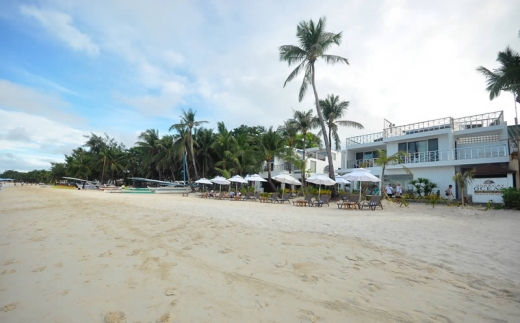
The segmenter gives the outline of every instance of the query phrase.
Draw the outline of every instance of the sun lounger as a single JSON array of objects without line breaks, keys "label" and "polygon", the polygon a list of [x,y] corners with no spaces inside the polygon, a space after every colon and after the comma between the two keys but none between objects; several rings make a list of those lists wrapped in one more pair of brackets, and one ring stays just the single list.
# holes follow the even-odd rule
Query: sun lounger
[{"label": "sun lounger", "polygon": [[279,194],[280,193],[275,192],[268,200],[272,203],[277,202],[277,201]]},{"label": "sun lounger", "polygon": [[329,205],[330,195],[322,195],[318,200],[313,203],[319,207],[322,207],[325,203],[328,207]]},{"label": "sun lounger", "polygon": [[372,196],[369,201],[364,201],[360,206],[360,208],[368,207],[372,210],[374,210],[378,207],[380,207],[382,210],[383,208],[381,201],[381,196],[379,195],[374,195],[376,196]]},{"label": "sun lounger", "polygon": [[358,207],[358,196],[353,195],[349,196],[349,197],[348,201],[344,202],[344,208],[347,209],[357,209]]},{"label": "sun lounger", "polygon": [[277,199],[276,202],[280,203],[284,203],[286,202],[290,204],[290,202],[289,198],[291,197],[291,193],[287,193],[282,196],[282,197]]}]

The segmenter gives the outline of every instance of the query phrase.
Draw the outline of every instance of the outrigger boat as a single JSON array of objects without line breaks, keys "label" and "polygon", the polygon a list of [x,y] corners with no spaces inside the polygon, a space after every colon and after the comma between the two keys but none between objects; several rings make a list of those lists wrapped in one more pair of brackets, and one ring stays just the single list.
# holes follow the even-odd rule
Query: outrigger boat
[{"label": "outrigger boat", "polygon": [[147,186],[147,190],[157,194],[184,194],[190,192],[190,187],[185,184],[177,182],[172,182],[162,181],[143,178],[133,177],[132,178],[128,178],[133,180],[147,182],[156,183],[163,186],[153,187]]},{"label": "outrigger boat", "polygon": [[101,184],[97,183],[87,180],[78,178],[68,177],[61,177],[64,179],[76,181],[76,183],[75,184],[78,190],[84,189],[91,190],[98,190],[100,185]]}]

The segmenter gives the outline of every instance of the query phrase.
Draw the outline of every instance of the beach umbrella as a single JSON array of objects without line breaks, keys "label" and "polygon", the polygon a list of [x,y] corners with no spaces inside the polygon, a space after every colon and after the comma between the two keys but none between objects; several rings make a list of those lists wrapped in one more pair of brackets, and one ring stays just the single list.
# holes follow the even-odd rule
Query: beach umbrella
[{"label": "beach umbrella", "polygon": [[253,175],[248,176],[247,175],[245,179],[249,181],[258,182],[267,182],[267,180],[266,180],[257,174],[253,174]]},{"label": "beach umbrella", "polygon": [[247,179],[246,181],[242,176],[238,175],[236,175],[229,179],[229,182],[235,182],[236,184],[236,188],[237,190],[238,183],[247,183]]},{"label": "beach umbrella", "polygon": [[336,181],[323,174],[315,174],[310,177],[306,179],[306,181],[314,184],[318,184],[319,186],[319,196],[321,196],[321,185],[330,186],[336,184]]},{"label": "beach umbrella", "polygon": [[[371,182],[380,182],[380,179],[370,173],[370,171],[363,168],[359,168],[354,171],[341,176],[342,178],[350,181]],[[361,201],[361,190],[360,188],[359,200]]]},{"label": "beach umbrella", "polygon": [[[196,183],[205,185],[206,184],[211,184],[213,183],[209,180],[205,178],[202,178],[194,182]],[[205,189],[205,186],[202,187]]]},{"label": "beach umbrella", "polygon": [[218,191],[221,191],[221,186],[224,185],[229,185],[230,183],[231,182],[221,176],[217,176],[209,181],[211,181],[213,183],[220,185],[220,190]]},{"label": "beach umbrella", "polygon": [[274,176],[273,179],[282,183],[286,184],[297,185],[301,185],[302,183],[290,175],[288,174],[281,174]]}]

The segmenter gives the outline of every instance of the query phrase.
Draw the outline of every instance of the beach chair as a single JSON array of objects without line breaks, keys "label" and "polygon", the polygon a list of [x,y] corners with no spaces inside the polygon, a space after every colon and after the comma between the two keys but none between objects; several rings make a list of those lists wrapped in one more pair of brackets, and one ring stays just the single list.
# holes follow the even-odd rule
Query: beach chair
[{"label": "beach chair", "polygon": [[277,202],[277,201],[279,194],[280,193],[275,192],[268,200],[272,203]]},{"label": "beach chair", "polygon": [[310,207],[312,207],[314,205],[313,196],[312,194],[307,194],[305,197],[306,205]]},{"label": "beach chair", "polygon": [[374,210],[378,207],[380,207],[382,210],[383,208],[381,201],[381,196],[379,195],[374,195],[376,196],[372,196],[369,201],[364,201],[360,206],[360,208],[368,207],[372,210]]},{"label": "beach chair", "polygon": [[259,192],[254,192],[256,193],[252,196],[251,196],[249,200],[254,201],[258,200],[260,196],[261,193]]},{"label": "beach chair", "polygon": [[330,195],[322,195],[318,200],[313,203],[319,207],[322,207],[325,203],[328,207],[329,205]]},{"label": "beach chair", "polygon": [[292,193],[287,193],[282,196],[282,197],[277,199],[276,202],[280,203],[284,203],[286,202],[290,204],[290,200],[289,200],[291,196]]},{"label": "beach chair", "polygon": [[243,196],[241,200],[244,201],[250,200],[251,198],[251,193],[249,192],[247,192],[245,196]]}]

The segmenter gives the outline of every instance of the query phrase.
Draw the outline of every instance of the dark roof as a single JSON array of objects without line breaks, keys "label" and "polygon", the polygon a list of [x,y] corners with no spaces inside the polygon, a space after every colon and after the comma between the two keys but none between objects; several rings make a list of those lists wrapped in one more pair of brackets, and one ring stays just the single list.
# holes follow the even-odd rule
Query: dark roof
[{"label": "dark roof", "polygon": [[475,175],[495,175],[502,174],[515,173],[515,171],[505,168],[502,167],[496,164],[487,164],[480,166],[476,167],[476,170]]}]

